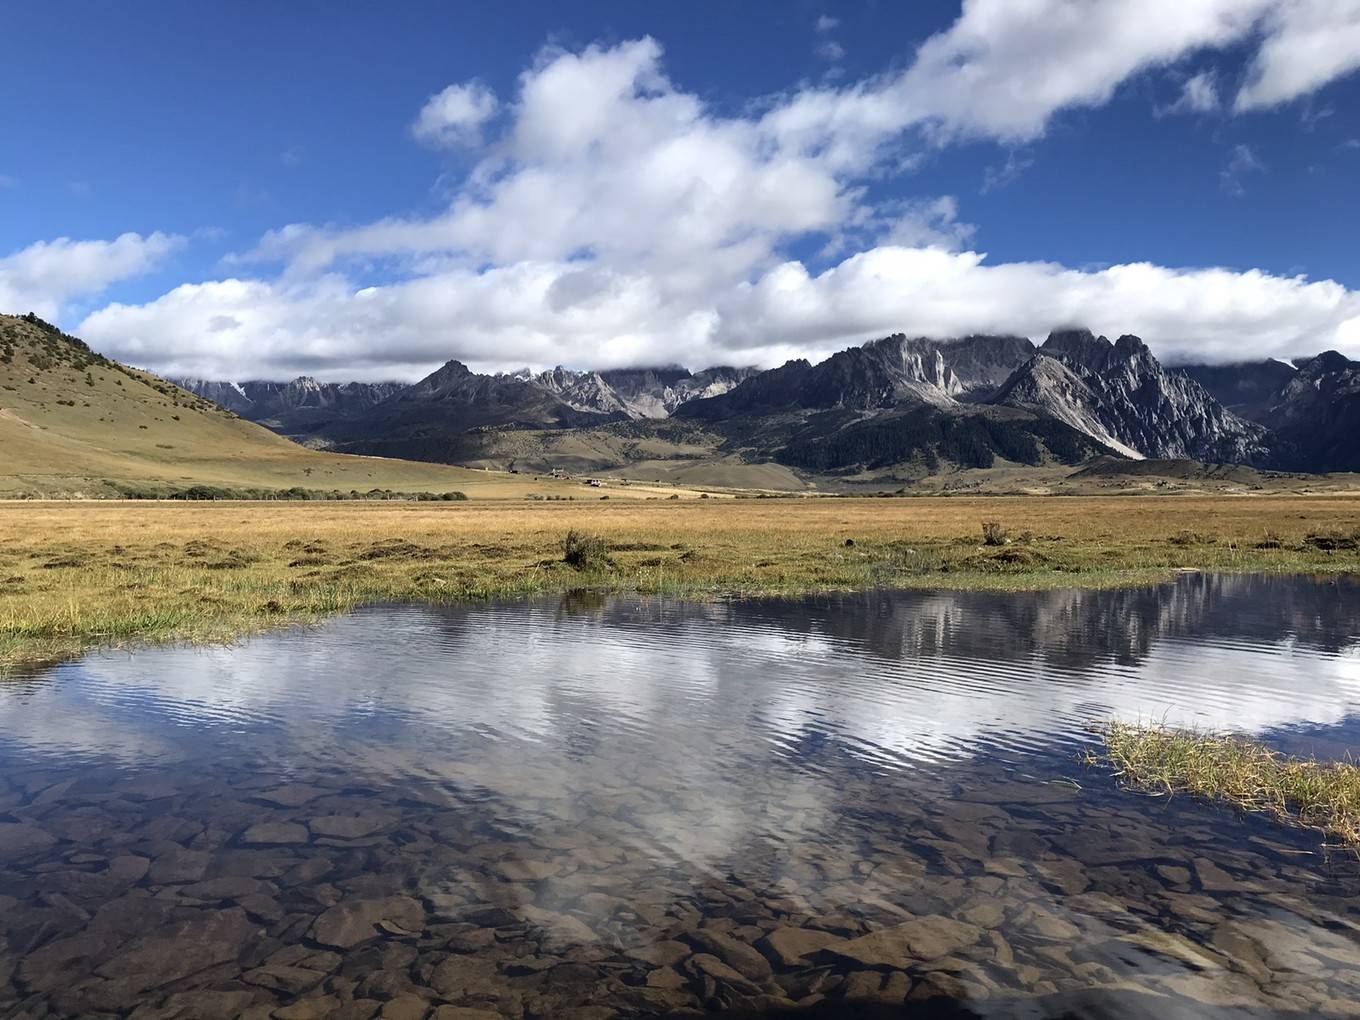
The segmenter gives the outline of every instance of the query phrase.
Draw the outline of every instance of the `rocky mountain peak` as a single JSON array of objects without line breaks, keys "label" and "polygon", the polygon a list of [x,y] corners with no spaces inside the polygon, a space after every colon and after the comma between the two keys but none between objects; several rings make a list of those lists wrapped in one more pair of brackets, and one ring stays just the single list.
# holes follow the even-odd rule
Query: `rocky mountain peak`
[{"label": "rocky mountain peak", "polygon": [[1229,413],[1201,384],[1182,372],[1167,372],[1139,337],[1123,335],[1115,343],[1081,328],[1054,332],[1039,349],[1038,356],[1017,371],[996,396],[995,402],[1048,414],[1127,454],[1145,457],[1243,463],[1267,467],[1277,459],[1265,428]]},{"label": "rocky mountain peak", "polygon": [[1324,375],[1340,373],[1355,369],[1360,369],[1360,363],[1352,361],[1336,350],[1328,350],[1310,358],[1300,359],[1295,363],[1300,373],[1315,379]]},{"label": "rocky mountain peak", "polygon": [[1127,358],[1133,358],[1151,354],[1150,350],[1140,337],[1130,334],[1123,334],[1114,342],[1114,353]]},{"label": "rocky mountain peak", "polygon": [[1107,338],[1093,334],[1088,328],[1072,328],[1052,331],[1039,349],[1042,353],[1057,357],[1064,357],[1103,362],[1111,353],[1113,346]]}]

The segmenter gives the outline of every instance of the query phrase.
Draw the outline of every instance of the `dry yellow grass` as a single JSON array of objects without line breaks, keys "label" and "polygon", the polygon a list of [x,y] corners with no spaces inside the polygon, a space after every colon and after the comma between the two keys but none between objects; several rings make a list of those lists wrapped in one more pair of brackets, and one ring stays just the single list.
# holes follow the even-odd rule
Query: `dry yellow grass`
[{"label": "dry yellow grass", "polygon": [[[340,455],[308,449],[236,416],[153,375],[102,359],[72,341],[17,317],[0,315],[0,499],[28,496],[105,497],[133,488],[164,492],[197,484],[237,488],[284,489],[296,486],[314,490],[428,492],[461,491],[474,498],[522,498],[530,494],[598,500],[600,493],[581,482],[396,459]],[[679,492],[683,498],[700,494],[695,488],[615,483],[608,490],[612,498],[643,498]]]},{"label": "dry yellow grass", "polygon": [[[60,657],[97,645],[172,640],[222,640],[260,628],[305,621],[368,601],[449,600],[532,594],[582,588],[670,593],[701,597],[722,593],[782,593],[875,586],[1021,589],[1071,585],[1108,586],[1155,581],[1184,568],[1251,571],[1352,571],[1359,565],[1360,504],[1345,498],[1000,498],[778,499],[574,502],[344,503],[0,502],[0,669]],[[577,571],[562,562],[562,538],[570,529],[606,539],[611,563],[605,568]],[[999,522],[1009,541],[996,547],[982,544],[982,523]]]}]

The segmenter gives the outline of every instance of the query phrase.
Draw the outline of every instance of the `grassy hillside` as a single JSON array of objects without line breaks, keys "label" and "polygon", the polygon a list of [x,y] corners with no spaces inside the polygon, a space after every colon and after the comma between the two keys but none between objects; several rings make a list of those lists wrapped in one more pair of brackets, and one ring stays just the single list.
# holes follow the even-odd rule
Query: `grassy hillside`
[{"label": "grassy hillside", "polygon": [[[523,498],[532,493],[599,499],[599,492],[577,483],[391,459],[338,455],[309,450],[236,416],[153,375],[126,367],[92,352],[83,343],[36,318],[0,315],[0,496],[111,496],[127,485],[168,490],[194,484],[279,489],[297,486],[318,490],[463,491],[470,496]],[[652,491],[631,485],[618,496],[670,495],[674,489]]]}]

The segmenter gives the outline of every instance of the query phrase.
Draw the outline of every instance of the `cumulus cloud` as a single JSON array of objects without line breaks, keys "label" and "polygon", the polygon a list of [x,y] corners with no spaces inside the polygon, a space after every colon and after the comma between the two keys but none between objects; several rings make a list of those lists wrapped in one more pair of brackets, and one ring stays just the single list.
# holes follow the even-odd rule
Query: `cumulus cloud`
[{"label": "cumulus cloud", "polygon": [[[1195,53],[1257,43],[1252,74],[1234,104],[1239,111],[1274,105],[1309,93],[1360,67],[1360,0],[1085,0],[965,0],[960,17],[946,30],[924,41],[906,71],[846,88],[803,91],[771,114],[771,121],[791,140],[801,139],[808,145],[832,145],[847,137],[860,142],[918,127],[939,143],[961,138],[986,138],[1022,143],[1041,136],[1054,116],[1065,110],[1100,106],[1108,102],[1121,84],[1141,73],[1170,66]],[[1196,83],[1190,102],[1207,103],[1209,78]]]},{"label": "cumulus cloud", "polygon": [[[1084,321],[1104,331],[1139,331],[1163,354],[1210,357],[1289,354],[1331,345],[1357,352],[1355,296],[1337,284],[1248,272],[1127,265],[1092,272],[1046,263],[991,263],[972,246],[974,233],[951,196],[879,201],[873,182],[911,167],[931,147],[966,139],[1001,140],[1010,155],[983,183],[997,188],[1029,165],[1014,147],[1039,136],[1062,111],[1102,105],[1131,77],[1206,61],[1230,47],[1249,48],[1253,68],[1236,106],[1253,109],[1305,93],[1347,72],[1346,59],[1319,59],[1306,77],[1283,70],[1320,24],[1344,33],[1355,0],[964,0],[958,20],[922,44],[904,69],[843,86],[806,86],[729,114],[667,77],[660,45],[651,38],[540,53],[505,104],[477,81],[453,85],[429,99],[411,128],[417,139],[437,147],[488,142],[442,211],[428,217],[391,217],[345,229],[293,223],[271,232],[234,265],[243,278],[186,285],[145,306],[113,305],[89,317],[80,329],[111,353],[166,372],[233,377],[305,371],[329,378],[413,377],[452,356],[485,368],[562,363],[598,367],[659,362],[771,364],[893,331],[942,334],[1001,329],[1041,335],[1054,324]],[[1217,73],[1210,67],[1187,81],[1180,99],[1191,109],[1221,106]],[[1222,181],[1230,192],[1261,164],[1253,149],[1234,150]],[[840,263],[821,273],[790,256],[815,250]],[[815,26],[824,42],[835,25],[826,17]],[[377,264],[384,284],[365,286]]]},{"label": "cumulus cloud", "polygon": [[885,245],[912,247],[933,247],[953,251],[965,246],[976,232],[976,226],[960,220],[958,202],[954,196],[946,195],[931,199],[918,199],[882,205],[874,222],[881,226],[877,233],[877,243]]},{"label": "cumulus cloud", "polygon": [[561,363],[599,367],[681,361],[695,367],[718,363],[776,365],[794,356],[822,357],[846,345],[899,330],[916,335],[953,336],[976,332],[1017,332],[1040,339],[1054,327],[1080,321],[1106,334],[1138,333],[1171,361],[1227,361],[1336,348],[1360,356],[1360,295],[1334,282],[1221,269],[1171,269],[1139,262],[1089,272],[1046,262],[990,263],[980,252],[881,244],[814,275],[798,260],[772,267],[751,282],[685,287],[649,274],[574,262],[529,262],[483,271],[458,267],[386,287],[355,288],[335,274],[297,284],[238,279],[180,287],[147,306],[108,306],[81,323],[80,334],[113,355],[172,374],[233,378],[245,364],[266,377],[309,373],[326,378],[415,378],[454,354],[486,370]]},{"label": "cumulus cloud", "polygon": [[430,219],[387,219],[351,230],[333,231],[295,224],[267,235],[254,256],[290,262],[295,271],[319,271],[346,257],[455,255],[468,260],[507,264],[522,260],[557,260],[588,252],[599,260],[642,262],[684,275],[695,271],[696,262],[748,270],[788,236],[833,229],[853,212],[846,181],[826,156],[784,152],[754,120],[713,116],[697,96],[679,90],[662,74],[660,45],[648,38],[609,47],[547,54],[523,78],[514,118],[496,153],[478,166],[445,213]]},{"label": "cumulus cloud", "polygon": [[97,294],[116,282],[142,275],[184,242],[183,238],[158,232],[145,236],[128,232],[112,240],[74,240],[64,237],[37,243],[0,258],[0,309],[8,311],[32,311],[46,318],[57,318],[64,303],[75,298]]},{"label": "cumulus cloud", "polygon": [[1360,0],[1282,0],[1273,6],[1266,19],[1265,36],[1249,70],[1247,82],[1236,97],[1235,108],[1240,111],[1272,107],[1311,93],[1327,83],[1360,68]]},{"label": "cumulus cloud", "polygon": [[1185,114],[1204,114],[1211,113],[1219,109],[1220,103],[1215,72],[1205,71],[1192,76],[1183,83],[1181,94],[1175,102],[1157,109],[1158,116]]},{"label": "cumulus cloud", "polygon": [[475,142],[482,126],[496,114],[499,104],[494,92],[480,82],[472,81],[467,83],[450,85],[427,100],[411,127],[412,134],[417,140],[435,147],[451,147]]},{"label": "cumulus cloud", "polygon": [[1172,269],[1144,263],[1118,265],[1097,271],[1078,270],[1047,262],[988,263],[981,252],[881,247],[854,256],[815,277],[796,261],[776,268],[751,285],[736,288],[719,306],[722,343],[742,350],[773,336],[791,348],[814,347],[822,350],[896,329],[912,334],[948,337],[974,332],[1017,332],[1037,338],[1066,323],[1084,323],[1111,336],[1130,331],[1150,340],[1159,355],[1174,361],[1228,361],[1337,347],[1360,354],[1360,295],[1335,282],[1222,269]]}]

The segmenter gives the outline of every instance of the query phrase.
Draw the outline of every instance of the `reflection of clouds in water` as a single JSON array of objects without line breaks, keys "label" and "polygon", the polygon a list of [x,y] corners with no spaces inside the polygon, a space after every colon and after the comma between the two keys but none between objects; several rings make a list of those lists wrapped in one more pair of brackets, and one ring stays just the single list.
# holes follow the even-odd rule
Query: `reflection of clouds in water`
[{"label": "reflection of clouds in water", "polygon": [[1342,603],[1337,617],[1354,619],[1354,591],[1281,580],[1270,586],[1191,578],[1176,586],[1137,592],[1057,592],[1002,597],[963,593],[909,593],[799,602],[683,606],[656,600],[613,600],[597,610],[564,612],[558,603],[368,610],[312,630],[276,634],[229,649],[168,648],[126,655],[97,655],[58,670],[22,698],[0,695],[0,743],[18,748],[144,762],[189,759],[240,743],[262,761],[319,759],[379,776],[466,780],[473,746],[482,783],[514,774],[526,759],[544,758],[536,783],[563,796],[595,789],[634,755],[663,761],[678,787],[739,795],[747,780],[734,766],[782,759],[814,772],[827,746],[886,767],[966,758],[979,752],[1046,746],[1100,717],[1159,718],[1255,732],[1292,723],[1338,723],[1360,703],[1360,656],[1320,654],[1297,635],[1326,646],[1343,640],[1319,631],[1313,598]]},{"label": "reflection of clouds in water", "polygon": [[[207,824],[202,840],[233,847],[252,812],[306,821],[320,812],[376,812],[395,819],[372,848],[310,846],[339,864],[324,880],[349,891],[344,871],[396,875],[449,918],[491,902],[565,938],[629,945],[676,937],[675,924],[646,916],[677,904],[727,917],[732,899],[773,897],[810,917],[861,915],[875,928],[927,911],[956,917],[980,904],[1004,903],[1002,930],[1026,967],[1034,944],[1052,947],[1052,926],[1068,920],[1090,961],[1152,987],[1168,972],[1203,1001],[1219,993],[1224,971],[1184,972],[1141,934],[1179,933],[1178,901],[1197,926],[1213,903],[1204,895],[1148,892],[1152,863],[1191,866],[1196,855],[1261,882],[1225,899],[1221,916],[1256,925],[1264,904],[1288,904],[1298,893],[1295,873],[1263,869],[1264,847],[1242,849],[1249,824],[1179,798],[1158,804],[1044,783],[1065,773],[1057,758],[1001,761],[1028,747],[1051,748],[1089,720],[1115,714],[1263,731],[1293,722],[1336,722],[1360,706],[1360,649],[1328,625],[1308,626],[1312,595],[1273,599],[1276,589],[1197,583],[1149,593],[1057,593],[1012,597],[930,593],[697,606],[653,600],[616,600],[590,607],[553,602],[489,607],[372,609],[312,630],[269,636],[234,649],[170,649],[94,657],[18,687],[0,687],[0,792],[31,769],[36,789],[71,764],[82,794],[124,778],[117,765],[163,765],[177,796],[172,812]],[[263,808],[252,795],[284,776],[325,786],[327,794],[297,808]],[[1103,840],[1138,851],[1148,867],[1090,867],[1087,895],[1052,892],[1100,856]],[[1305,915],[1282,914],[1273,930],[1306,947],[1327,937],[1311,886]],[[1233,837],[1199,833],[1223,820]],[[1357,618],[1350,595],[1336,618]],[[976,854],[988,867],[958,866]]]}]

